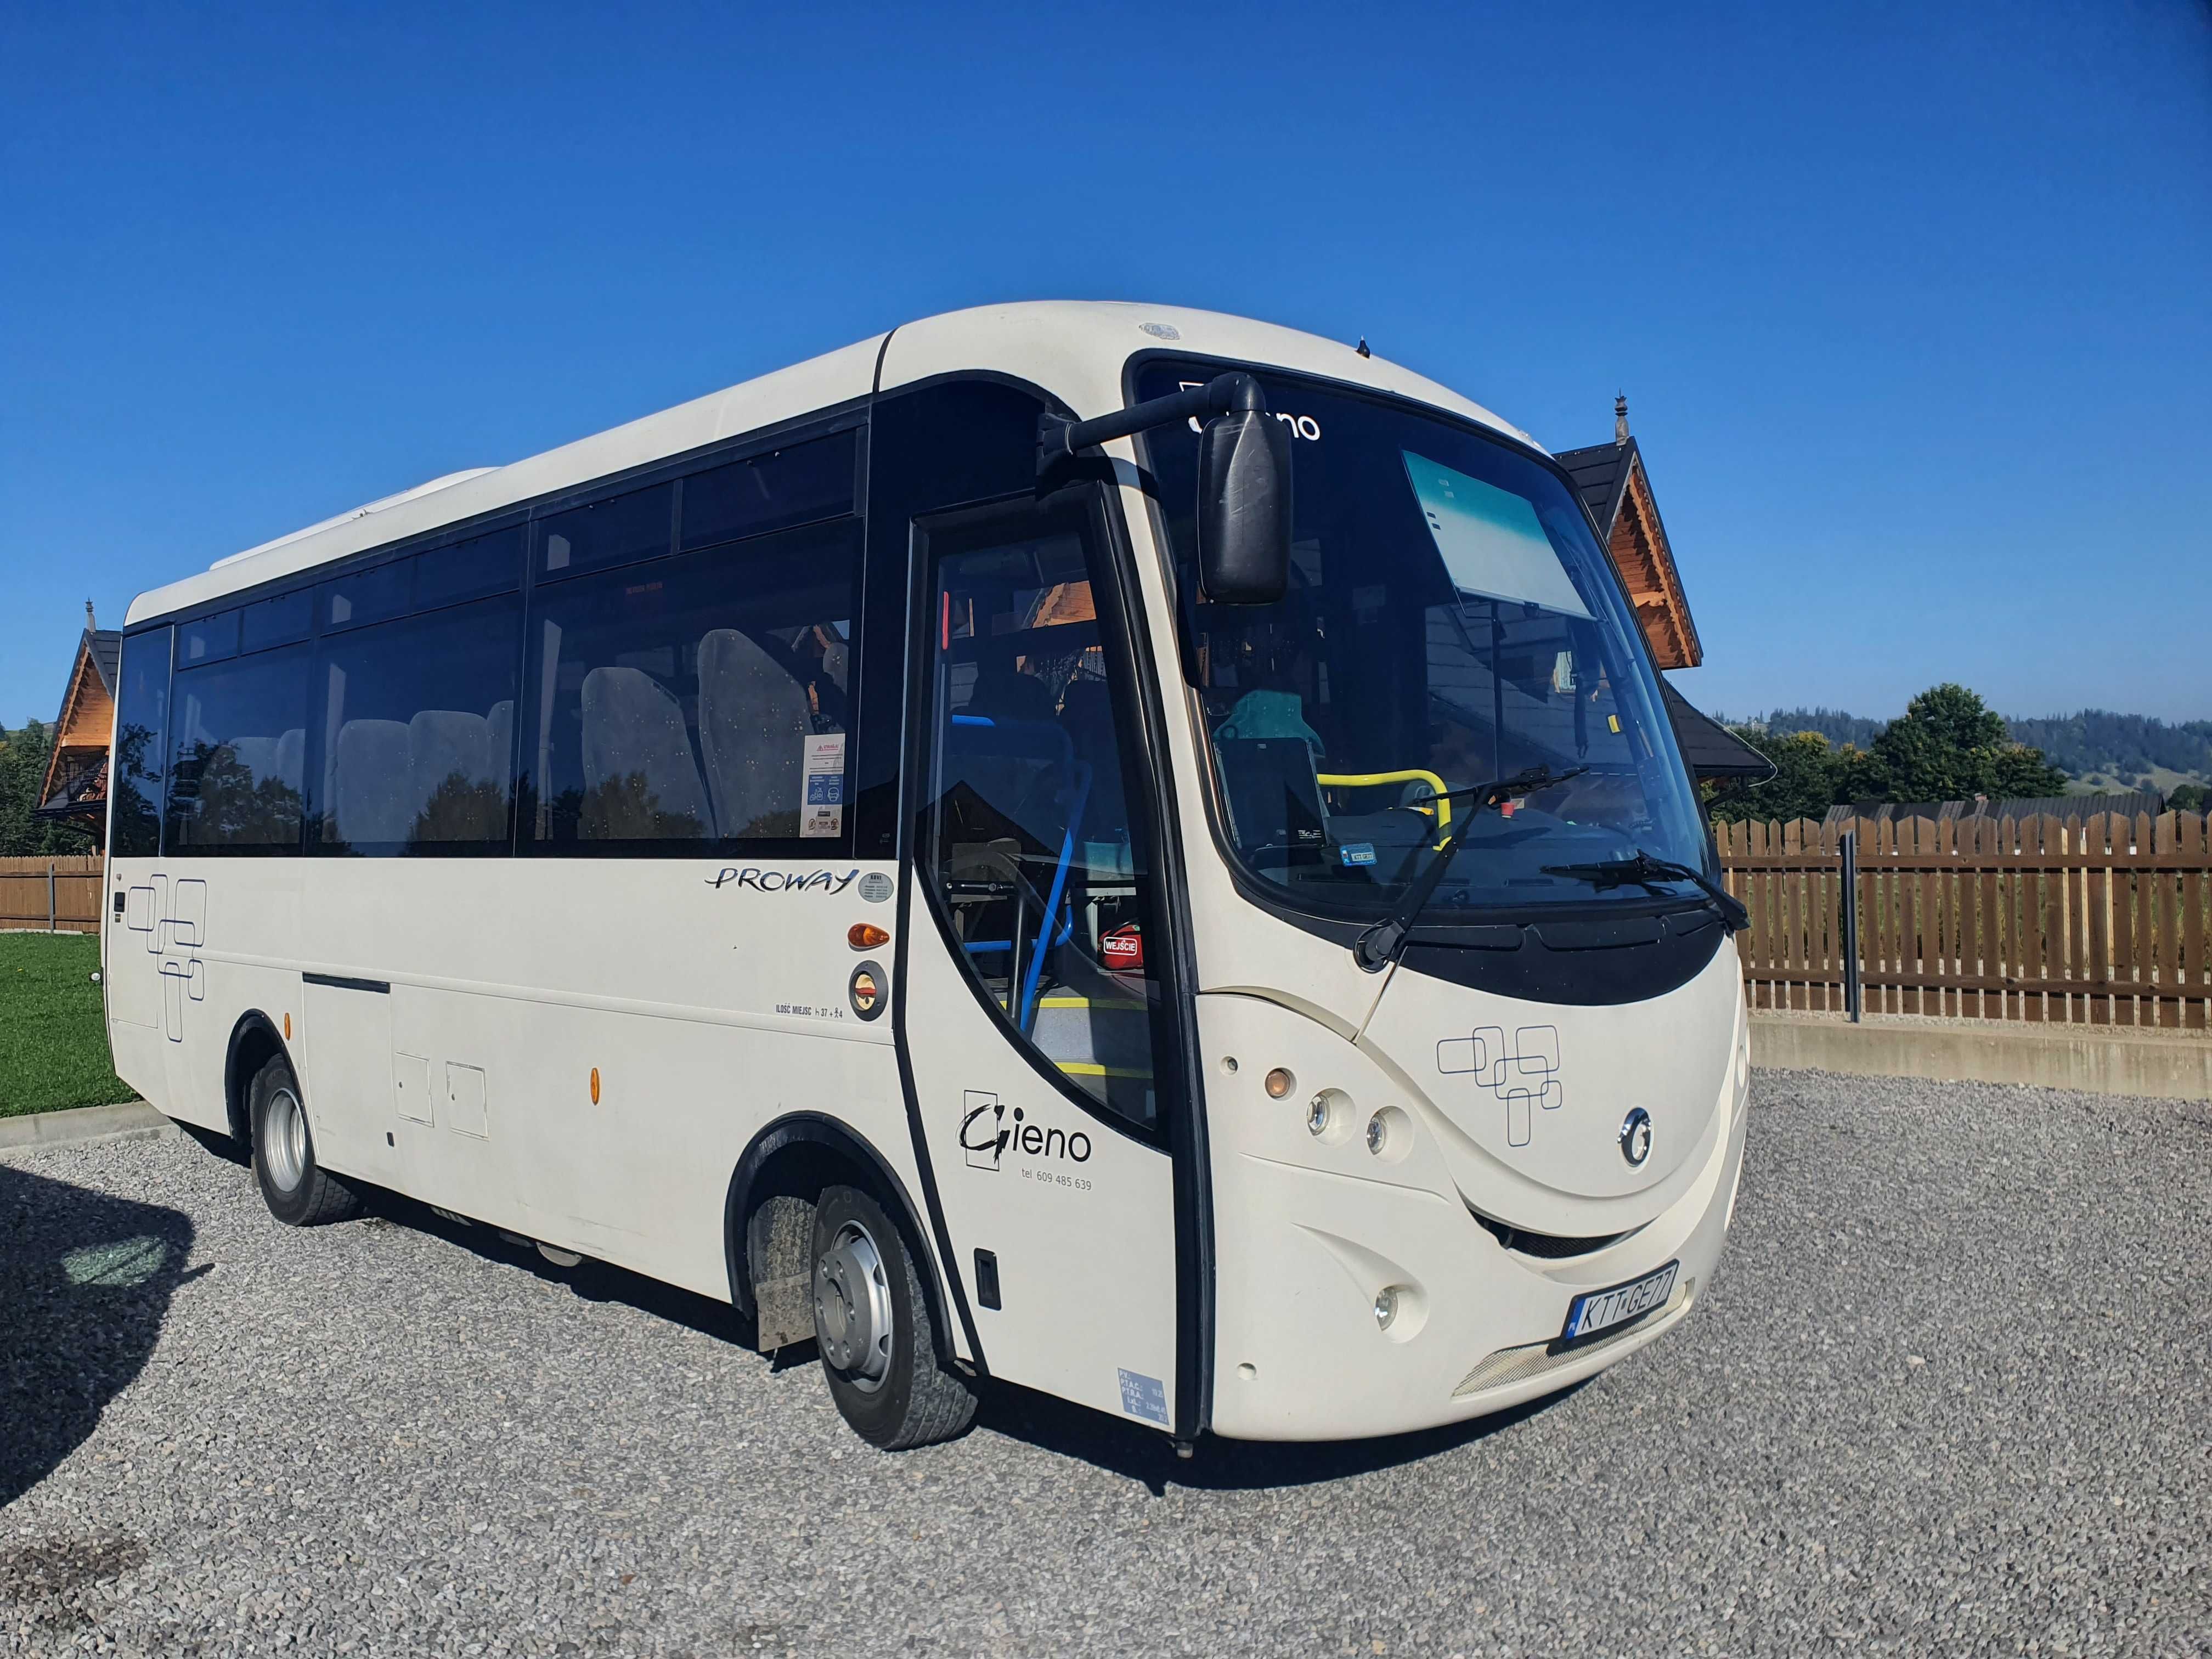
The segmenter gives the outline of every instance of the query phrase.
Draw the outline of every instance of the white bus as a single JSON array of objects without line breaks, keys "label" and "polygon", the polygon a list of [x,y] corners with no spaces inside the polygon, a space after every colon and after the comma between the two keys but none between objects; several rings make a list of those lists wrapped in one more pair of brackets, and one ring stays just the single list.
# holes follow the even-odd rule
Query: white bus
[{"label": "white bus", "polygon": [[1000,1377],[1148,1425],[1175,1440],[1378,1436],[1487,1413],[1587,1377],[1679,1323],[1710,1279],[1731,1212],[1745,1133],[1747,1024],[1728,897],[1628,600],[1565,474],[1525,434],[1448,389],[1359,349],[1249,320],[1164,307],[1046,302],[939,316],[507,467],[453,475],[234,556],[135,601],[125,629],[112,775],[105,986],[116,1069],[169,1116],[238,1139],[276,1218],[302,1224],[349,1217],[369,1186],[735,1304],[763,1350],[813,1340],[838,1408],[878,1446],[915,1446],[962,1430],[981,1377]]}]

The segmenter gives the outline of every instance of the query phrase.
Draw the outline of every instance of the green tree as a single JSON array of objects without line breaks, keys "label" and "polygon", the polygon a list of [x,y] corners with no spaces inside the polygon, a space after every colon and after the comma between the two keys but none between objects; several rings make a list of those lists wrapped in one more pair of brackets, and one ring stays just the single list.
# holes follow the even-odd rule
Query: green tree
[{"label": "green tree", "polygon": [[2201,784],[2188,783],[2177,786],[2166,797],[2166,805],[2171,810],[2201,812],[2212,809],[2212,787]]},{"label": "green tree", "polygon": [[19,732],[0,731],[0,856],[42,856],[76,854],[93,851],[91,837],[81,831],[33,818],[52,743],[52,730],[33,720]]},{"label": "green tree", "polygon": [[1836,749],[1824,734],[1813,731],[1783,733],[1748,726],[1729,727],[1735,735],[1767,757],[1776,766],[1775,776],[1760,784],[1724,786],[1717,789],[1711,804],[1712,815],[1724,821],[1820,819],[1832,805],[1850,798],[1839,791],[1862,753],[1849,744]]},{"label": "green tree", "polygon": [[1979,794],[1993,798],[2051,796],[2065,793],[2067,775],[2047,763],[2040,751],[2011,741],[2002,718],[1989,709],[1978,696],[1956,683],[1945,683],[1917,695],[1874,742],[1857,777],[1850,781],[1855,798],[1902,801],[1969,800]]}]

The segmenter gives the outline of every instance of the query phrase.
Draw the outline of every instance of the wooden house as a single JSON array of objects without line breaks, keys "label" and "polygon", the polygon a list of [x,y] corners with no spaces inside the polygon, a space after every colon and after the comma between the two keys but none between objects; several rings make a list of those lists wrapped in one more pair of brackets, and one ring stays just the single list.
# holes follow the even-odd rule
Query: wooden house
[{"label": "wooden house", "polygon": [[[1629,432],[1626,398],[1616,398],[1614,437],[1612,443],[1557,453],[1556,459],[1567,470],[1626,587],[1656,663],[1662,671],[1694,668],[1703,662],[1703,650],[1639,446]],[[1660,684],[1686,764],[1699,779],[1764,779],[1773,770],[1765,758],[1692,707],[1662,673]]]},{"label": "wooden house", "polygon": [[119,669],[121,632],[97,629],[92,604],[87,601],[86,621],[56,724],[54,742],[33,817],[86,830],[104,849],[109,750],[113,723],[115,689]]}]

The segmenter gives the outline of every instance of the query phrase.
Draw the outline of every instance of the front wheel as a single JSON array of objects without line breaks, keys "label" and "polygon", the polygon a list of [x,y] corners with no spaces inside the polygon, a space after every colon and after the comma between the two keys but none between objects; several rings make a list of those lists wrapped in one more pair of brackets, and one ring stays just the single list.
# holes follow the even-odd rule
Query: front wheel
[{"label": "front wheel", "polygon": [[814,1222],[812,1291],[817,1341],[831,1395],[845,1421],[863,1438],[884,1449],[903,1449],[951,1438],[968,1426],[976,1407],[974,1395],[963,1379],[939,1364],[932,1318],[915,1261],[898,1229],[869,1195],[848,1186],[826,1188],[817,1202]]},{"label": "front wheel", "polygon": [[358,1195],[337,1177],[323,1170],[316,1161],[311,1131],[295,1077],[287,1058],[273,1054],[256,1073],[250,1085],[249,1106],[252,1135],[252,1162],[262,1195],[272,1215],[288,1225],[304,1226],[350,1219],[362,1212]]}]

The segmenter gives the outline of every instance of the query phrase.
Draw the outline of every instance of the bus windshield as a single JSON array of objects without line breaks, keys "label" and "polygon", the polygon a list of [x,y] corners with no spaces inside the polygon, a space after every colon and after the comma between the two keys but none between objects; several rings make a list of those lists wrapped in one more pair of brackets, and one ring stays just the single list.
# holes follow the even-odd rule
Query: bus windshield
[{"label": "bus windshield", "polygon": [[[1185,672],[1199,690],[1227,842],[1246,871],[1304,910],[1364,919],[1389,910],[1455,830],[1463,842],[1422,918],[1532,906],[1630,902],[1694,890],[1683,884],[1595,881],[1560,867],[1650,859],[1705,868],[1701,819],[1630,609],[1578,503],[1563,481],[1534,458],[1450,421],[1300,379],[1258,372],[1271,411],[1293,431],[1294,529],[1290,591],[1273,606],[1210,605],[1199,592],[1193,523],[1197,441],[1189,425],[1147,434],[1177,571]],[[1473,803],[1436,798],[1540,767],[1572,778],[1475,816]],[[1218,366],[1152,363],[1140,376],[1139,398],[1164,396],[1220,372]]]}]

